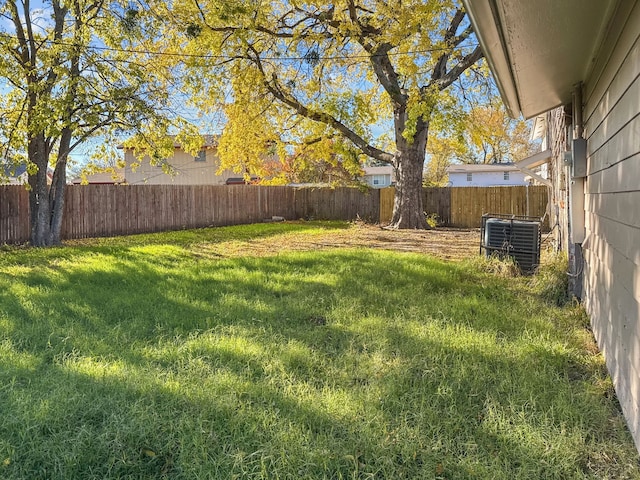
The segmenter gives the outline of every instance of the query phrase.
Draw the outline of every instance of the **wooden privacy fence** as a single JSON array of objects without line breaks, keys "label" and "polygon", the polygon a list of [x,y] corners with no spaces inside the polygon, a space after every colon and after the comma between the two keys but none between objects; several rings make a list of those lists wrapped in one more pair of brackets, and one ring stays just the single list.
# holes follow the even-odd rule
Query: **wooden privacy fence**
[{"label": "wooden privacy fence", "polygon": [[[427,215],[435,214],[439,223],[443,225],[462,228],[477,228],[481,226],[481,218],[484,213],[497,213],[543,217],[547,211],[548,195],[548,189],[544,186],[510,186],[508,187],[442,187],[424,188],[423,193],[423,204],[424,210]],[[380,190],[380,223],[388,223],[391,219],[395,189],[392,187]]]},{"label": "wooden privacy fence", "polygon": [[27,190],[24,187],[15,185],[9,186],[0,186],[0,245],[7,243],[21,243],[27,241],[30,235],[29,212],[29,198]]},{"label": "wooden privacy fence", "polygon": [[[451,222],[451,187],[429,187],[423,189],[423,206],[426,213],[437,215],[439,223],[448,226]],[[395,191],[394,187],[380,189],[380,223],[385,224],[391,221],[392,215]]]},{"label": "wooden privacy fence", "polygon": [[[240,185],[226,186],[137,185],[131,186],[108,185],[66,186],[66,198],[62,237],[67,239],[131,234],[179,229],[252,223],[276,216],[292,219],[319,219],[352,220],[358,218],[371,222],[389,223],[392,214],[394,189],[390,188],[365,192],[351,188],[305,188]],[[547,207],[547,187],[476,187],[424,188],[424,205],[426,214],[437,214],[440,224],[464,228],[480,227],[482,213],[500,213],[543,217]],[[28,193],[23,186],[0,186],[0,244],[24,243],[30,238]]]},{"label": "wooden privacy fence", "polygon": [[[324,189],[236,185],[226,186],[137,185],[133,186],[110,185],[75,185],[66,187],[65,213],[62,230],[62,239],[68,239],[130,234],[202,227],[255,223],[274,216],[279,216],[289,219],[309,218],[347,220],[358,218],[373,222],[379,218],[379,196],[376,191],[366,192],[348,188]],[[23,186],[0,186],[0,244],[28,242],[30,231],[29,220],[28,193]]]},{"label": "wooden privacy fence", "polygon": [[451,216],[450,225],[471,228],[481,227],[481,216],[486,213],[494,213],[531,216],[540,218],[546,215],[548,202],[548,188],[544,186],[513,186],[509,187],[465,187],[451,188]]}]

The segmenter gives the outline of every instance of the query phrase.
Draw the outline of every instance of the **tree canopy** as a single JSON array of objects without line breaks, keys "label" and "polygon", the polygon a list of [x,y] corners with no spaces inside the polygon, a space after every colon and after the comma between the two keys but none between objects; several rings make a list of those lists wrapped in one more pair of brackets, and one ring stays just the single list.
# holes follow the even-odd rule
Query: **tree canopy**
[{"label": "tree canopy", "polygon": [[539,146],[530,139],[530,128],[526,121],[509,117],[500,101],[494,94],[488,97],[476,98],[458,113],[459,121],[449,124],[447,128],[437,132],[429,137],[428,148],[428,159],[425,169],[424,184],[428,186],[443,186],[447,184],[447,167],[454,163],[480,164],[517,162],[536,152]]},{"label": "tree canopy", "polygon": [[[422,208],[422,175],[429,132],[460,120],[456,87],[471,92],[475,81],[487,73],[478,63],[482,55],[464,11],[457,0],[341,0],[337,2],[297,1],[146,0],[133,4],[116,0],[46,0],[36,8],[27,0],[7,0],[0,8],[5,21],[0,34],[0,77],[4,79],[0,134],[6,150],[29,165],[33,245],[55,244],[60,241],[66,165],[71,152],[93,135],[108,136],[128,131],[137,154],[160,159],[172,152],[174,140],[166,135],[172,122],[181,124],[179,141],[188,151],[199,148],[196,132],[171,112],[171,99],[178,98],[204,115],[221,109],[225,124],[218,147],[222,167],[249,174],[270,175],[276,181],[326,167],[336,169],[346,178],[356,173],[364,158],[395,167],[397,184],[392,225],[399,228],[427,228]],[[47,165],[54,167],[53,184],[46,185]]]},{"label": "tree canopy", "polygon": [[530,130],[525,120],[509,118],[502,104],[498,101],[495,105],[476,105],[467,112],[460,134],[462,141],[462,150],[457,159],[465,163],[506,163],[520,160],[532,154],[535,147],[530,140]]},{"label": "tree canopy", "polygon": [[[93,135],[107,136],[117,131],[166,133],[168,125],[166,112],[171,84],[163,71],[148,67],[150,58],[131,54],[130,47],[144,38],[144,24],[137,22],[137,11],[108,0],[49,0],[35,4],[28,0],[6,0],[0,6],[0,79],[3,85],[0,100],[0,138],[4,157],[28,166],[31,213],[31,244],[38,246],[60,243],[67,161],[71,152]],[[51,186],[47,181],[47,167],[54,168]]]},{"label": "tree canopy", "polygon": [[322,150],[338,155],[365,156],[394,166],[398,182],[392,225],[403,228],[426,228],[421,197],[422,172],[430,124],[445,121],[457,99],[448,89],[456,82],[471,82],[478,60],[483,56],[465,14],[458,2],[449,0],[382,1],[378,0],[304,1],[247,2],[210,0],[176,0],[170,4],[163,1],[149,0],[154,17],[163,20],[156,47],[182,53],[187,73],[187,83],[193,104],[206,111],[223,105],[226,122],[219,149],[222,166],[260,171],[265,153],[275,147],[282,161],[299,152],[322,154]]}]

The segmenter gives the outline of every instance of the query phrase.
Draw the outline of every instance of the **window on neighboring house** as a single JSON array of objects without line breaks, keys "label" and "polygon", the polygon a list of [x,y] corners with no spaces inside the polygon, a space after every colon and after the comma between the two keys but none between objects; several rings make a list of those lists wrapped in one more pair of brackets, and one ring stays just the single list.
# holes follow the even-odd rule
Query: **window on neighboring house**
[{"label": "window on neighboring house", "polygon": [[471,182],[473,178],[472,177],[472,173],[467,173],[467,179],[466,177],[467,182]]},{"label": "window on neighboring house", "polygon": [[373,175],[371,179],[371,185],[376,186],[385,186],[390,184],[390,175]]},{"label": "window on neighboring house", "polygon": [[504,173],[504,179],[505,181],[509,180],[510,172],[506,171]]},{"label": "window on neighboring house", "polygon": [[206,150],[203,149],[198,152],[197,156],[194,157],[194,161],[199,162],[205,162],[206,160]]}]

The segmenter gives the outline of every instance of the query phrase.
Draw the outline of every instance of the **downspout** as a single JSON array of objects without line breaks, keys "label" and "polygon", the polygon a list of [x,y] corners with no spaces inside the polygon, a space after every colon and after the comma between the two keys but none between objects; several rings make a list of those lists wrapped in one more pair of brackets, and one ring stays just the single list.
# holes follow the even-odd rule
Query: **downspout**
[{"label": "downspout", "polygon": [[578,83],[574,87],[572,94],[573,139],[572,146],[572,161],[570,181],[569,219],[569,288],[571,293],[578,298],[582,297],[583,264],[583,243],[585,239],[585,183],[586,167],[586,142],[584,138],[582,83]]},{"label": "downspout", "polygon": [[581,82],[575,85],[572,95],[572,107],[573,129],[574,132],[573,137],[575,139],[582,139],[584,135],[583,115],[582,102],[582,84]]}]

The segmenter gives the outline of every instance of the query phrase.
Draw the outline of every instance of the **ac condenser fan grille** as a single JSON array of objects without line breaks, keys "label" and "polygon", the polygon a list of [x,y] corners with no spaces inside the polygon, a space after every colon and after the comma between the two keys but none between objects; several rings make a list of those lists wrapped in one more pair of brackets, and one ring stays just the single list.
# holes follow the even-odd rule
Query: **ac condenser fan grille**
[{"label": "ac condenser fan grille", "polygon": [[540,257],[541,227],[539,219],[531,220],[524,217],[518,217],[504,218],[507,216],[491,215],[484,215],[482,220],[481,243],[481,253],[484,248],[487,256],[495,255],[502,256],[509,256],[513,258],[523,273],[533,273],[539,264]]}]

